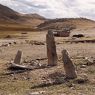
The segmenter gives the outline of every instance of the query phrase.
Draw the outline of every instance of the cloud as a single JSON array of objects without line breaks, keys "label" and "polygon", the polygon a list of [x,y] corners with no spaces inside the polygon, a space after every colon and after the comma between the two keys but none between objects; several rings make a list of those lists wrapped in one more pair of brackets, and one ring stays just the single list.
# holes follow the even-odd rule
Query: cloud
[{"label": "cloud", "polygon": [[66,17],[64,18],[69,17],[86,17],[92,19],[94,19],[95,21],[95,1],[93,0],[0,0],[0,3],[6,5],[19,12],[26,13],[37,13],[43,16],[50,18],[61,18]]}]

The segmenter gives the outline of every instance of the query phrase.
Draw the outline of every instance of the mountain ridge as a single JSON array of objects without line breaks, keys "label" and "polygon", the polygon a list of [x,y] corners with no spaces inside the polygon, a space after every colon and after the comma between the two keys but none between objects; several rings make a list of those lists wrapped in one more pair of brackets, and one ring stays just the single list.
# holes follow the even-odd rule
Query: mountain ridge
[{"label": "mountain ridge", "polygon": [[[22,22],[21,23],[23,22],[27,22],[29,18],[30,19],[32,20],[33,19],[41,20],[45,20],[45,18],[37,14],[22,14],[15,11],[11,9],[6,6],[0,4],[0,21],[5,22],[11,22],[15,23],[13,22],[18,23]],[[31,16],[30,17],[30,15],[31,15]],[[29,22],[28,21],[28,23],[29,23]]]},{"label": "mountain ridge", "polygon": [[[11,9],[6,6],[0,4],[0,29],[3,30],[5,30],[2,28],[7,28],[7,26],[9,30],[9,27],[11,31],[11,29],[20,28],[21,26],[21,29],[19,30],[27,28],[27,30],[30,29],[28,30],[34,29],[41,30],[56,29],[61,29],[67,26],[72,26],[78,28],[84,28],[95,27],[95,21],[85,18],[67,18],[51,19],[46,19],[45,17],[41,16],[40,15],[35,13],[33,14],[22,14],[15,11]],[[22,28],[23,26],[24,28]]]},{"label": "mountain ridge", "polygon": [[84,26],[84,28],[88,27],[88,29],[91,25],[91,27],[95,27],[95,21],[85,18],[62,18],[60,19],[54,19],[48,20],[43,23],[42,23],[39,25],[38,26],[39,29],[61,29],[67,26],[71,26],[70,25],[77,28],[83,28]]}]

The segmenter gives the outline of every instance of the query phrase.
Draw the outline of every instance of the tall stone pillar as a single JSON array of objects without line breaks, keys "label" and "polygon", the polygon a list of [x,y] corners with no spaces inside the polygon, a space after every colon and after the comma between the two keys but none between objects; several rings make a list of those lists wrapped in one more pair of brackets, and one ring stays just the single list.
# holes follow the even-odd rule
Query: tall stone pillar
[{"label": "tall stone pillar", "polygon": [[66,76],[66,78],[71,79],[77,78],[77,76],[74,65],[71,60],[69,56],[67,51],[65,50],[63,50],[62,53],[62,58],[64,65],[65,72]]},{"label": "tall stone pillar", "polygon": [[14,60],[15,65],[16,64],[20,64],[21,63],[22,51],[18,50],[18,51]]},{"label": "tall stone pillar", "polygon": [[54,36],[52,31],[48,31],[48,34],[46,36],[47,50],[48,64],[49,66],[53,66],[57,65],[57,57],[56,48]]}]

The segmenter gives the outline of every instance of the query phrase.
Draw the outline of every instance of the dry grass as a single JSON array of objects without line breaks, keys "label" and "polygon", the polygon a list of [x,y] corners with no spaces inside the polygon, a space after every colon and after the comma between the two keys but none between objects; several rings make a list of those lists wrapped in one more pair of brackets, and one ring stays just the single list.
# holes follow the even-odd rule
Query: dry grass
[{"label": "dry grass", "polygon": [[[2,38],[8,35],[12,35],[11,36],[19,41],[20,42],[15,45],[11,45],[10,47],[0,47],[1,52],[0,53],[0,94],[7,95],[27,95],[30,93],[34,92],[45,91],[44,94],[45,95],[63,95],[61,94],[68,95],[94,95],[95,91],[95,72],[94,67],[95,65],[87,66],[84,68],[82,68],[82,64],[83,66],[86,62],[84,58],[85,57],[94,57],[95,59],[95,47],[94,43],[71,43],[62,43],[61,42],[65,40],[67,40],[70,38],[56,38],[56,42],[57,42],[61,43],[62,44],[57,44],[57,52],[59,59],[58,64],[59,65],[54,67],[48,68],[38,69],[28,72],[21,73],[17,74],[5,75],[3,74],[8,73],[10,72],[7,69],[8,65],[7,61],[9,61],[14,58],[15,55],[18,49],[20,49],[23,51],[23,55],[22,60],[26,59],[29,60],[34,60],[38,58],[47,58],[46,53],[46,45],[31,45],[25,42],[24,41],[25,39],[22,40],[18,38],[22,35],[23,35],[22,32],[18,32],[14,31],[11,32],[7,31],[2,33],[0,33],[1,36],[0,37]],[[48,76],[53,75],[56,71],[59,75],[60,71],[64,76],[64,70],[62,61],[61,57],[61,51],[64,49],[68,50],[68,51],[73,62],[75,64],[78,76],[78,79],[74,80],[70,80],[62,83],[63,84],[55,84],[42,87],[39,85],[42,84],[44,80],[46,80],[44,77],[47,77],[47,80],[50,78],[46,76]],[[45,42],[46,31],[43,32],[36,32],[30,33],[32,32],[26,32],[28,33],[24,35],[27,35],[27,40],[31,41],[31,40],[43,42],[43,41]],[[42,64],[47,64],[47,59],[43,60],[40,60],[39,63]],[[82,83],[80,83],[76,82],[76,80],[80,82],[80,81],[85,80],[85,78],[89,81]],[[63,81],[63,77],[59,76],[57,78],[58,81],[61,78]],[[53,80],[54,79],[57,77],[53,76]],[[22,41],[24,42],[23,44]],[[85,39],[84,37],[83,39]],[[28,64],[27,62],[26,64]]]}]

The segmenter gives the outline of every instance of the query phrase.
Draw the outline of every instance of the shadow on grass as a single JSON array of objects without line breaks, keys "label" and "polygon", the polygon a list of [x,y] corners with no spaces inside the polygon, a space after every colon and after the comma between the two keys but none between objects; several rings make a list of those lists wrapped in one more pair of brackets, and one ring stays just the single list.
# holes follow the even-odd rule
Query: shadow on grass
[{"label": "shadow on grass", "polygon": [[65,83],[67,81],[64,74],[61,72],[55,72],[53,73],[48,75],[44,77],[44,79],[42,83],[37,85],[35,85],[32,87],[30,88],[32,89],[39,88],[48,87],[53,85],[57,85]]},{"label": "shadow on grass", "polygon": [[45,84],[45,83],[37,85],[35,85],[32,87],[30,88],[32,89],[39,88],[50,87],[51,86],[63,84],[65,82],[61,83],[63,82],[59,82],[55,83],[49,83]]}]

